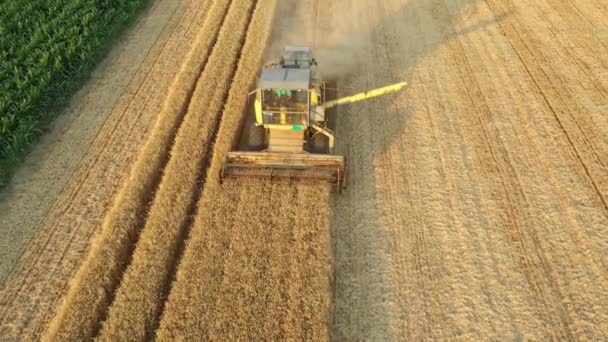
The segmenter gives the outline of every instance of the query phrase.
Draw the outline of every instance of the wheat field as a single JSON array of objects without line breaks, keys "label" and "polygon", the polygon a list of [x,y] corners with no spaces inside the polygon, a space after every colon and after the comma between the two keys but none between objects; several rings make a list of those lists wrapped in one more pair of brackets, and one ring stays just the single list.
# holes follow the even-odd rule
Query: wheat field
[{"label": "wheat field", "polygon": [[[210,0],[198,2],[205,16],[183,61],[178,66],[152,127],[127,175],[112,200],[74,276],[66,278],[61,300],[42,323],[45,341],[118,340],[299,340],[316,341],[405,340],[602,340],[608,336],[608,137],[608,79],[607,6],[598,0],[583,2],[503,0],[412,1]],[[348,187],[338,194],[331,185],[289,181],[219,179],[225,154],[238,147],[251,103],[246,95],[254,88],[262,64],[274,58],[287,43],[312,46],[322,75],[336,84],[338,97],[401,81],[410,85],[402,92],[336,109],[337,152],[347,157]]]},{"label": "wheat field", "polygon": [[232,3],[227,13],[214,48],[196,87],[185,117],[175,138],[168,164],[136,246],[130,263],[123,276],[100,334],[100,340],[116,341],[133,338],[142,339],[153,336],[156,320],[160,314],[163,302],[175,266],[179,243],[185,239],[185,233],[192,211],[192,204],[200,193],[197,189],[201,187],[201,178],[205,170],[207,154],[214,136],[224,100],[228,92],[252,11],[253,1],[240,1]]}]

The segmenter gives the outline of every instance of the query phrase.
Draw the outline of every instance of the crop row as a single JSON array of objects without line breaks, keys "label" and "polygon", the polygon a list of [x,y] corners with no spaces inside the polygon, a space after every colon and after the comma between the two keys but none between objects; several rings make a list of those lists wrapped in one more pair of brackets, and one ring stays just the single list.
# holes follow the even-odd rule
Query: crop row
[{"label": "crop row", "polygon": [[71,282],[63,303],[52,320],[45,337],[46,340],[87,340],[92,338],[97,332],[119,282],[122,273],[126,267],[146,214],[146,209],[153,192],[160,180],[175,135],[184,116],[196,84],[209,56],[225,14],[225,7],[219,4],[224,1],[210,1],[203,4],[206,14],[205,23],[197,34],[193,45],[175,78],[154,126],[130,172],[129,177],[117,195],[108,213],[105,217],[99,234],[95,239],[88,254]]},{"label": "crop row", "polygon": [[213,51],[196,87],[187,113],[175,139],[170,158],[147,219],[135,249],[131,262],[123,275],[122,280],[101,331],[100,335],[101,341],[140,340],[149,340],[153,335],[164,303],[180,252],[180,245],[186,237],[192,213],[205,176],[206,161],[213,142],[226,97],[231,84],[254,6],[256,0],[238,0],[231,3]]},{"label": "crop row", "polygon": [[17,163],[28,145],[38,136],[44,126],[51,118],[51,113],[64,103],[85,77],[102,54],[105,47],[115,34],[129,22],[142,7],[144,0],[108,0],[104,1],[92,0],[65,1],[61,0],[34,0],[30,1],[8,0],[0,3],[0,186],[5,184],[11,171]]}]

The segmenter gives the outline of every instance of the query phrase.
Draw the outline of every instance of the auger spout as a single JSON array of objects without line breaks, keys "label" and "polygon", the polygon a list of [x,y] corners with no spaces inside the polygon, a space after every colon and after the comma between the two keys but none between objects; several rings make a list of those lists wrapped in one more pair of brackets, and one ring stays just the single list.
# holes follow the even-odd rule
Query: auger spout
[{"label": "auger spout", "polygon": [[322,106],[327,109],[334,107],[338,105],[348,104],[363,101],[372,98],[399,91],[408,84],[405,82],[400,82],[395,84],[383,87],[349,96],[325,102]]}]

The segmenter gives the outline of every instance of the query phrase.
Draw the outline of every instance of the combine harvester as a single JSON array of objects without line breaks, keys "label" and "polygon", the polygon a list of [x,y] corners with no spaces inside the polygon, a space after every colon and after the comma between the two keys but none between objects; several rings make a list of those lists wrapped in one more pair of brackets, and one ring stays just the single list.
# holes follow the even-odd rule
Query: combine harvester
[{"label": "combine harvester", "polygon": [[396,92],[407,85],[403,82],[335,100],[326,100],[326,83],[317,76],[316,62],[309,47],[286,46],[280,62],[265,66],[257,83],[257,88],[250,95],[254,94],[255,122],[251,124],[248,134],[248,151],[235,151],[227,153],[221,173],[221,179],[240,177],[249,177],[282,178],[331,182],[340,190],[344,187],[346,178],[345,157],[340,155],[333,155],[335,143],[334,133],[328,126],[327,110],[338,105],[354,103],[389,93]]}]

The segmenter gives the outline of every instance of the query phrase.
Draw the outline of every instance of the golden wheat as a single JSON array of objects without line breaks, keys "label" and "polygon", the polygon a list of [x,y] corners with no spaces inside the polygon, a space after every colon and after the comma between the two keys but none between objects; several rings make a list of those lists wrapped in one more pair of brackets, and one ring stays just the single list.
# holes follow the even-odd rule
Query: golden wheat
[{"label": "golden wheat", "polygon": [[331,312],[331,270],[329,208],[318,205],[329,200],[329,186],[294,185],[287,183],[267,183],[263,181],[230,182],[205,193],[200,210],[205,212],[197,217],[192,238],[189,242],[165,309],[157,336],[157,340],[194,339],[198,336],[205,340],[227,339],[232,340],[327,340],[329,335]]},{"label": "golden wheat", "polygon": [[143,340],[152,336],[163,303],[166,290],[177,255],[178,245],[183,239],[189,219],[189,214],[200,192],[200,180],[205,171],[205,161],[210,150],[222,110],[236,67],[255,0],[232,1],[221,29],[215,46],[195,89],[188,111],[179,130],[161,183],[133,255],[132,261],[125,272],[114,301],[109,310],[109,314],[101,330],[100,339],[109,341],[126,340]]},{"label": "golden wheat", "polygon": [[158,119],[150,135],[132,168],[129,178],[118,194],[102,225],[100,233],[95,239],[88,254],[79,270],[71,281],[67,295],[52,321],[45,335],[44,340],[84,340],[92,338],[99,328],[100,322],[113,295],[114,290],[125,267],[145,214],[147,202],[157,183],[168,155],[170,146],[184,114],[197,77],[199,76],[224,16],[221,6],[215,3],[210,9],[211,1],[205,1],[202,5],[207,13],[205,23],[196,36],[195,42],[185,59],[173,82]]}]

